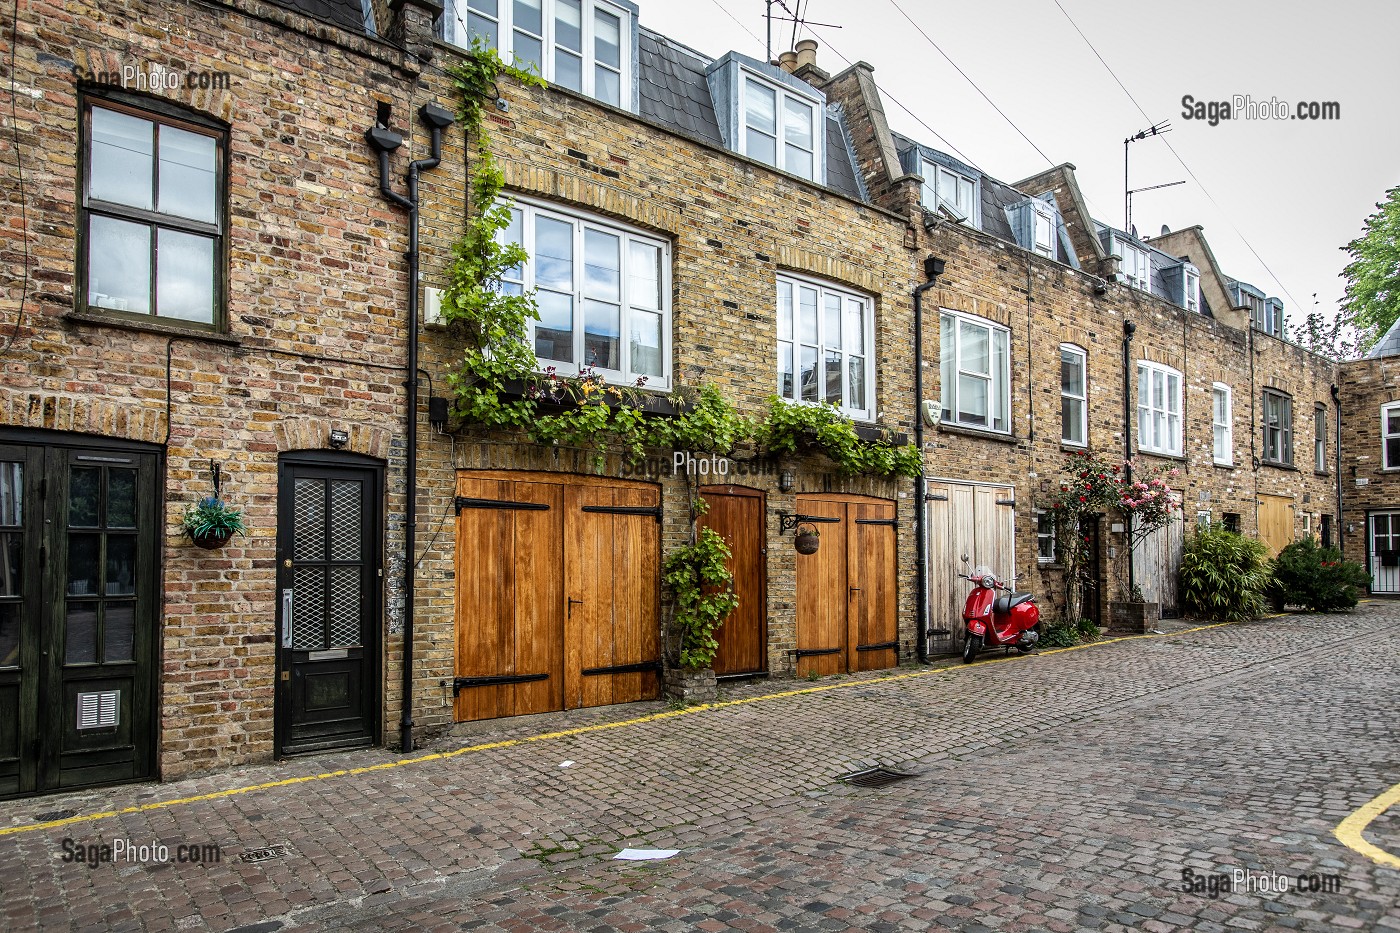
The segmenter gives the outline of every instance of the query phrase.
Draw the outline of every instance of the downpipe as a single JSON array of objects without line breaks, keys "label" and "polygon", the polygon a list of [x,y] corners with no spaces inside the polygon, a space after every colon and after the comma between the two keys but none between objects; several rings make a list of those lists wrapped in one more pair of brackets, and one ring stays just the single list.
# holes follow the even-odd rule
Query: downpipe
[{"label": "downpipe", "polygon": [[919,663],[926,664],[929,659],[929,640],[931,633],[929,615],[927,549],[927,481],[924,461],[923,334],[922,295],[934,287],[945,268],[945,260],[929,256],[923,261],[927,281],[913,290],[914,316],[914,388],[915,400],[914,425],[915,441],[920,457],[920,472],[915,482],[916,524],[916,583],[918,624],[917,652]]},{"label": "downpipe", "polygon": [[409,274],[406,399],[406,506],[404,590],[404,612],[400,736],[400,750],[405,753],[413,751],[413,646],[414,640],[417,501],[417,433],[419,312],[419,174],[436,168],[441,162],[442,132],[455,121],[450,111],[433,104],[425,104],[419,111],[420,120],[429,129],[431,137],[430,157],[410,162],[406,175],[408,194],[406,198],[393,190],[390,177],[390,155],[402,145],[403,137],[388,128],[389,106],[381,104],[376,125],[365,133],[366,141],[378,156],[380,192],[388,202],[408,210],[409,246],[406,256]]}]

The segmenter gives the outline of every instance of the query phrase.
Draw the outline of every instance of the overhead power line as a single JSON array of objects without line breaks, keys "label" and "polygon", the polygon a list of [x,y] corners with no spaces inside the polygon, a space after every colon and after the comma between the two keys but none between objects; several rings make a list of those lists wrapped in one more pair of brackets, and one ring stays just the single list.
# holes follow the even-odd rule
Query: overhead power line
[{"label": "overhead power line", "polygon": [[[1180,154],[1168,140],[1162,139],[1165,145],[1189,176],[1217,209],[1246,247],[1295,307],[1301,307],[1278,276],[1274,272],[1238,226],[1234,222],[1229,214],[1214,197]],[[1080,37],[1144,118],[1151,121],[1152,119],[1070,15],[1059,0],[1054,0],[1055,4]]]}]

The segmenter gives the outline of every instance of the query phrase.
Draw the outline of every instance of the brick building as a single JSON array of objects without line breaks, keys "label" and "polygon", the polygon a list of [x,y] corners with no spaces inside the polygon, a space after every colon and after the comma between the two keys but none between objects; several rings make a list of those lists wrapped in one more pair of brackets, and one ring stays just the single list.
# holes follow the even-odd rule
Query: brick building
[{"label": "brick building", "polygon": [[[814,42],[776,66],[733,52],[713,59],[644,28],[630,0],[546,0],[541,4],[239,0],[177,7],[33,1],[21,5],[16,38],[16,132],[0,139],[11,223],[0,230],[8,331],[0,348],[0,532],[8,540],[0,600],[0,796],[188,772],[328,748],[387,743],[458,721],[658,696],[667,658],[659,564],[694,532],[696,498],[732,545],[741,608],[722,631],[720,674],[787,676],[884,667],[956,645],[956,557],[965,551],[1053,599],[1058,572],[1038,508],[1069,451],[1135,452],[1178,468],[1187,522],[1208,515],[1280,544],[1301,533],[1329,534],[1335,499],[1335,368],[1279,338],[1282,304],[1221,273],[1198,227],[1143,239],[1090,218],[1068,164],[1011,186],[889,129],[869,65],[829,76],[816,65]],[[901,439],[925,414],[928,592],[919,589],[917,486],[908,479],[846,474],[822,454],[773,457],[746,447],[709,472],[673,470],[670,450],[642,464],[443,419],[428,398],[443,395],[463,348],[432,317],[463,222],[471,165],[447,71],[474,32],[541,68],[546,90],[505,82],[487,120],[514,210],[511,234],[531,255],[515,285],[536,290],[542,310],[528,337],[541,363],[567,375],[588,368],[665,410],[676,392],[713,384],[742,414],[761,419],[772,397],[834,403],[868,438]],[[418,175],[419,340],[410,343],[410,215],[382,190],[373,126],[397,194],[409,161],[430,156],[436,120],[442,156]],[[217,551],[193,547],[179,520],[215,488],[250,528]],[[1139,581],[1170,610],[1179,527],[1140,548]],[[1117,599],[1123,584],[1122,533],[1099,526],[1098,607]],[[914,294],[932,254],[944,271],[924,296],[923,407],[914,393]],[[799,518],[823,531],[817,554],[798,556],[791,532]],[[1124,321],[1134,324],[1124,372]]]},{"label": "brick building", "polygon": [[1395,324],[1364,359],[1340,365],[1342,471],[1338,478],[1338,494],[1342,501],[1344,551],[1348,559],[1364,562],[1371,576],[1371,593],[1381,595],[1400,595],[1400,323]]}]

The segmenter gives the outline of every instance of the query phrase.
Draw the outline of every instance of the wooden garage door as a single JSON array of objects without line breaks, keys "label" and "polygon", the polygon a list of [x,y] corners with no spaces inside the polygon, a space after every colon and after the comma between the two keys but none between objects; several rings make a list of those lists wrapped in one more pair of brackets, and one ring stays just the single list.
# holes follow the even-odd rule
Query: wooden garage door
[{"label": "wooden garage door", "polygon": [[1294,540],[1293,509],[1293,501],[1290,497],[1270,495],[1260,495],[1258,501],[1258,517],[1259,539],[1268,547],[1271,556],[1276,556],[1280,551]]},{"label": "wooden garage door", "polygon": [[1133,551],[1134,581],[1140,588],[1145,601],[1159,604],[1161,617],[1178,618],[1182,615],[1179,583],[1185,543],[1185,516],[1179,509],[1168,523],[1145,535],[1137,543]]},{"label": "wooden garage door", "polygon": [[933,643],[957,651],[964,635],[962,610],[971,585],[955,576],[964,571],[961,556],[968,555],[968,568],[987,566],[1001,578],[1015,575],[1015,519],[1014,490],[1009,487],[930,481],[928,485],[928,555],[930,627],[942,636]]},{"label": "wooden garage door", "polygon": [[659,492],[654,486],[551,474],[462,472],[458,479],[456,619],[456,720],[474,720],[630,701],[659,696]]},{"label": "wooden garage door", "polygon": [[700,493],[709,509],[699,520],[698,525],[716,530],[732,552],[727,567],[734,576],[733,587],[740,602],[716,632],[719,647],[712,666],[719,676],[758,673],[767,670],[766,633],[766,540],[764,494],[758,490],[740,486],[702,486]]},{"label": "wooden garage door", "polygon": [[896,512],[894,502],[869,497],[808,495],[797,497],[796,510],[820,530],[820,547],[815,555],[797,555],[797,672],[799,676],[888,668],[898,664],[896,565]]}]

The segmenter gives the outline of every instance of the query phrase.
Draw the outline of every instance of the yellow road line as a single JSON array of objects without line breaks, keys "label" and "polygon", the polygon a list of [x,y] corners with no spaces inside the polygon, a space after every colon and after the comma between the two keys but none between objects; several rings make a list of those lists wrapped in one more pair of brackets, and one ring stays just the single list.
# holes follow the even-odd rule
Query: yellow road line
[{"label": "yellow road line", "polygon": [[1336,838],[1351,849],[1383,865],[1400,870],[1400,857],[1393,854],[1365,840],[1362,835],[1367,826],[1389,808],[1400,804],[1400,783],[1369,801],[1344,819],[1333,832]]},{"label": "yellow road line", "polygon": [[990,665],[1099,647],[1135,639],[1170,637],[1222,627],[1232,623],[1215,623],[1169,633],[1120,636],[1073,646],[1039,651],[1036,655],[1011,655],[978,662],[975,666],[928,668],[896,674],[795,689],[745,698],[699,704],[614,722],[599,723],[524,737],[467,746],[449,751],[402,758],[377,764],[295,777],[156,802],[25,825],[0,828],[0,836],[54,829],[69,825],[135,813],[146,812],[266,790],[341,777],[361,775],[421,763],[446,760],[467,754],[627,727],[719,709],[868,685],[983,668]]}]

